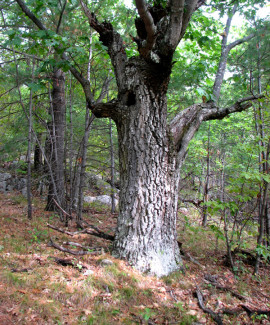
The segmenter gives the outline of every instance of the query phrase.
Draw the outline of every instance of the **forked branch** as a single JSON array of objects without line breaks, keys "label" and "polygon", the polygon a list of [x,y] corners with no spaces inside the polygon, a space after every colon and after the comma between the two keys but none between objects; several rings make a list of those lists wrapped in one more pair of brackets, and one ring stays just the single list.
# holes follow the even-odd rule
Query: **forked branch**
[{"label": "forked branch", "polygon": [[170,127],[171,136],[173,137],[175,146],[178,151],[180,155],[184,155],[186,151],[188,144],[203,121],[218,119],[222,119],[227,116],[233,113],[243,111],[247,109],[252,106],[252,101],[264,97],[264,95],[253,95],[238,100],[238,101],[229,107],[219,108],[214,101],[205,103],[195,104],[185,109],[178,114],[176,116],[171,122]]},{"label": "forked branch", "polygon": [[152,16],[144,0],[136,0],[136,6],[139,14],[144,23],[147,35],[146,41],[144,41],[141,48],[139,48],[140,53],[145,57],[149,57],[148,56],[155,44],[157,33],[156,27]]}]

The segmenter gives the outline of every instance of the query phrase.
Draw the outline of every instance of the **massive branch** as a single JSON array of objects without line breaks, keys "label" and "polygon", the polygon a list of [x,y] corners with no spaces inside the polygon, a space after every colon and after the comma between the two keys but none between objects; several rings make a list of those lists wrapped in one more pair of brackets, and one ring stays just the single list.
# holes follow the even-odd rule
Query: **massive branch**
[{"label": "massive branch", "polygon": [[156,39],[157,35],[157,30],[152,16],[144,0],[136,0],[136,6],[139,14],[144,23],[145,29],[147,34],[146,41],[144,41],[142,45],[139,49],[140,54],[144,57],[147,58],[155,44]]},{"label": "massive branch", "polygon": [[169,3],[169,9],[170,13],[169,22],[168,33],[169,47],[174,50],[176,48],[184,34],[194,11],[200,6],[198,0],[171,0]]},{"label": "massive branch", "polygon": [[170,126],[170,131],[174,141],[174,144],[181,158],[183,158],[186,152],[188,144],[193,137],[195,133],[198,129],[203,121],[218,119],[222,119],[232,113],[241,112],[247,109],[252,106],[252,101],[264,97],[263,95],[254,96],[256,95],[240,99],[235,103],[229,107],[221,108],[218,107],[215,102],[212,102],[195,104],[187,108],[182,111],[171,121]]},{"label": "massive branch", "polygon": [[121,38],[120,34],[115,31],[111,23],[107,22],[100,23],[96,17],[95,14],[90,11],[84,1],[80,0],[81,6],[88,20],[90,27],[97,31],[100,36],[100,40],[108,49],[108,53],[111,59],[116,77],[119,91],[125,91],[126,87],[126,81],[123,77],[125,74],[125,70],[127,61],[127,57],[125,49],[122,38]]}]

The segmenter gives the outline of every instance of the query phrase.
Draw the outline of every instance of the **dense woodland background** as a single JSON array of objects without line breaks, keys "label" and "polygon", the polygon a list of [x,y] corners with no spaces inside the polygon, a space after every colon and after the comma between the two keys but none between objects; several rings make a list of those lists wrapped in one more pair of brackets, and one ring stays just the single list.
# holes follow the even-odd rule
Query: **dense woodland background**
[{"label": "dense woodland background", "polygon": [[[104,224],[111,222],[117,212],[116,200],[119,187],[119,166],[116,129],[113,120],[95,118],[87,107],[82,89],[69,70],[73,65],[88,78],[96,102],[108,101],[115,96],[116,86],[109,58],[94,29],[90,34],[86,18],[76,0],[26,1],[32,10],[52,32],[37,29],[25,16],[15,1],[1,0],[0,65],[0,148],[1,174],[10,173],[14,177],[27,179],[27,202],[21,199],[25,207],[24,214],[31,222],[26,226],[31,235],[29,239],[37,247],[40,241],[48,241],[50,236],[46,231],[46,222],[56,223],[58,228],[80,226],[83,219],[95,224],[95,215],[101,213]],[[262,279],[261,286],[266,285],[269,274],[270,242],[269,161],[270,141],[269,80],[270,58],[269,25],[266,14],[269,9],[264,1],[240,1],[233,18],[229,36],[230,42],[253,35],[230,51],[219,103],[223,107],[229,106],[244,95],[263,94],[247,111],[237,113],[218,121],[210,121],[203,124],[191,142],[182,169],[180,184],[179,217],[178,223],[182,250],[190,264],[195,263],[195,272],[205,272],[204,261],[193,246],[203,245],[205,257],[211,249],[221,264],[220,255],[225,256],[226,270],[230,270],[237,277],[253,273]],[[195,103],[213,100],[212,90],[218,67],[226,23],[232,15],[231,7],[220,1],[212,1],[195,12],[184,38],[176,50],[168,95],[169,121],[183,109]],[[129,56],[136,55],[136,45],[131,36],[135,34],[133,22],[137,14],[134,6],[130,8],[121,1],[102,0],[89,3],[89,7],[97,14],[100,20],[109,20],[122,35]],[[156,302],[150,306],[145,307],[134,322],[159,323]],[[84,202],[84,196],[111,195],[111,209]],[[254,315],[254,305],[249,305],[253,319],[247,321],[261,321],[269,315],[269,296],[264,302],[260,301],[256,308],[264,312]],[[186,316],[189,305],[177,307],[187,320],[181,323],[181,317],[175,316],[176,324],[192,324],[197,314]],[[85,313],[82,323],[108,324],[108,319],[97,321],[102,313],[99,309],[94,316]],[[36,216],[37,197],[53,218]],[[125,323],[119,316],[128,312],[121,306],[105,316],[114,315],[116,323]],[[97,186],[96,175],[112,186],[109,190]],[[163,309],[161,324],[169,324],[173,319],[168,320],[168,310]],[[180,276],[167,280],[166,285],[176,288]],[[8,203],[9,195],[2,185],[2,206]],[[120,274],[115,265],[106,270],[116,277]],[[170,295],[175,304],[179,304],[179,297],[172,290]],[[103,283],[98,290],[105,289],[109,295],[114,290]],[[127,288],[122,298],[130,302],[131,293]],[[53,109],[60,93],[61,101],[58,111]],[[6,241],[0,245],[1,254],[8,246]],[[9,275],[9,283],[21,282]],[[48,312],[43,322],[50,324]],[[116,225],[111,225],[103,230],[110,231]],[[233,319],[228,318],[228,324],[236,324]],[[4,225],[7,212],[1,215]],[[42,231],[37,229],[41,224],[45,227]],[[69,59],[62,59],[64,51]],[[247,324],[241,317],[237,321]],[[193,258],[186,250],[190,251],[197,259]],[[206,324],[212,324],[209,316]],[[18,317],[19,311],[11,317]]]}]

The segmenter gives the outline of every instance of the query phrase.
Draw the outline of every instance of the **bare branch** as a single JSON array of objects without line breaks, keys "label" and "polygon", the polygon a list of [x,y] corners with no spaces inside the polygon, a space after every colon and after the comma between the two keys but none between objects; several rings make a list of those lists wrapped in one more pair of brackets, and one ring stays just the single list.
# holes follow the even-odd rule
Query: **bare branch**
[{"label": "bare branch", "polygon": [[254,33],[251,34],[241,39],[239,39],[231,43],[227,46],[229,50],[229,51],[236,46],[237,46],[243,43],[248,41],[256,36],[256,34]]},{"label": "bare branch", "polygon": [[15,0],[19,5],[24,13],[32,20],[39,29],[47,31],[46,30],[48,29],[43,24],[29,9],[26,5],[24,1],[22,0]]},{"label": "bare branch", "polygon": [[253,96],[246,97],[238,100],[236,103],[229,107],[224,108],[214,107],[212,106],[211,108],[203,109],[201,113],[202,116],[204,121],[208,120],[221,119],[233,113],[237,112],[241,112],[247,109],[252,106],[252,101],[259,99],[264,97],[264,95],[251,95]]},{"label": "bare branch", "polygon": [[173,138],[176,149],[181,157],[184,158],[187,148],[188,144],[193,137],[195,133],[198,129],[203,121],[218,119],[222,119],[230,114],[235,112],[239,112],[243,111],[247,109],[252,105],[251,101],[259,99],[265,97],[262,95],[255,96],[255,95],[240,99],[233,105],[229,107],[223,108],[218,107],[214,101],[206,103],[195,104],[185,109],[178,114],[176,116],[170,123],[170,131]]},{"label": "bare branch", "polygon": [[109,73],[102,86],[102,88],[99,96],[97,100],[96,99],[96,103],[101,103],[104,98],[105,98],[108,93],[110,83],[113,79],[113,78],[109,76],[109,75],[111,71],[109,71]]},{"label": "bare branch", "polygon": [[13,87],[5,92],[1,94],[0,93],[0,98],[13,90],[17,88],[17,85]]},{"label": "bare branch", "polygon": [[20,54],[26,57],[34,59],[40,61],[44,61],[44,60],[39,58],[39,57],[32,55],[30,55],[26,53],[16,50],[13,51],[13,49],[6,47],[5,47],[2,45],[0,45],[0,49],[1,48],[8,51],[13,52],[17,54]]},{"label": "bare branch", "polygon": [[71,254],[77,256],[88,255],[92,254],[96,254],[98,252],[94,251],[88,251],[84,250],[78,251],[68,249],[64,247],[53,242],[51,238],[49,242],[47,245],[50,247],[56,248],[57,249],[63,252]]},{"label": "bare branch", "polygon": [[64,4],[61,11],[59,19],[56,30],[57,35],[59,32],[59,31],[61,24],[62,20],[66,5],[67,1],[68,0],[65,0]]},{"label": "bare branch", "polygon": [[144,23],[147,34],[146,42],[144,42],[143,46],[139,49],[140,53],[145,57],[149,57],[148,56],[155,44],[157,34],[156,33],[156,27],[152,16],[148,9],[147,5],[144,0],[136,0],[136,6],[139,14]]},{"label": "bare branch", "polygon": [[[72,232],[65,230],[62,229],[49,224],[47,224],[47,227],[57,231],[61,233],[63,233],[73,237],[74,236],[85,233],[91,235],[108,240],[113,241],[115,236],[107,234],[100,230],[95,226],[82,221],[82,222],[86,224],[88,228],[92,228],[93,230],[88,229],[86,228],[80,231]],[[82,224],[78,224],[83,228],[84,228]]]},{"label": "bare branch", "polygon": [[[202,122],[198,120],[199,116],[198,114],[202,109],[204,105],[208,105],[203,103],[201,104],[195,104],[185,109],[175,116],[175,118],[171,121],[170,126],[170,130],[172,137],[173,135],[175,146],[179,149],[177,150],[183,149],[183,138],[189,133],[191,128],[198,124],[198,128],[200,124]],[[190,135],[192,139],[193,134],[190,134]]]},{"label": "bare branch", "polygon": [[227,45],[228,35],[230,30],[232,19],[237,9],[238,4],[235,4],[232,10],[227,19],[226,26],[224,31],[222,35],[222,39],[221,54],[219,62],[218,70],[217,71],[213,88],[213,94],[215,98],[216,103],[217,102],[220,96],[221,86],[223,82],[227,63],[227,60],[230,49]]},{"label": "bare branch", "polygon": [[117,77],[116,79],[118,83],[118,87],[120,91],[125,91],[127,83],[123,76],[125,76],[125,72],[127,57],[123,41],[119,33],[115,32],[111,23],[106,22],[100,23],[97,19],[94,13],[91,13],[84,1],[80,0],[81,5],[84,12],[87,18],[90,26],[100,34],[100,40],[105,46],[109,47],[107,51],[111,59],[114,69],[115,73]]}]

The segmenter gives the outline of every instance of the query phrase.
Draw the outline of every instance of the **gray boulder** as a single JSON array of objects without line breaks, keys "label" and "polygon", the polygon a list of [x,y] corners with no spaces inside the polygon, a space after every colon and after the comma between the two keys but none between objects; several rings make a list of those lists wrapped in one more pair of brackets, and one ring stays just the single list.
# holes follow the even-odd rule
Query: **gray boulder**
[{"label": "gray boulder", "polygon": [[7,180],[12,178],[12,175],[8,173],[0,173],[0,182],[4,181],[8,181]]},{"label": "gray boulder", "polygon": [[[86,196],[84,197],[84,201],[88,203],[96,202],[106,205],[110,206],[112,204],[112,200],[111,196],[107,195],[103,195],[94,197],[90,196]],[[118,203],[118,201],[116,198],[115,200],[115,204],[117,207]]]}]

